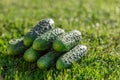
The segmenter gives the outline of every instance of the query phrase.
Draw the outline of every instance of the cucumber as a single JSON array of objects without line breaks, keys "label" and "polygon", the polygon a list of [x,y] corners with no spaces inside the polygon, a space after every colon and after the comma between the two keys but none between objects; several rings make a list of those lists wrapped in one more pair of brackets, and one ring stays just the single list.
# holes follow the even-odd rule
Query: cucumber
[{"label": "cucumber", "polygon": [[22,38],[14,40],[12,40],[8,43],[10,43],[7,48],[7,52],[6,55],[16,55],[24,53],[25,50],[27,49],[23,43],[24,36],[23,38],[22,36]]},{"label": "cucumber", "polygon": [[37,64],[38,68],[43,69],[47,69],[51,67],[56,61],[56,59],[63,53],[58,53],[54,51],[50,51],[52,52],[49,52],[43,56],[38,59]]},{"label": "cucumber", "polygon": [[42,20],[36,25],[35,26],[33,29],[24,36],[24,45],[28,47],[30,47],[35,39],[42,34],[53,28],[54,24],[54,21],[53,20],[48,18],[49,19],[44,19]]},{"label": "cucumber", "polygon": [[23,56],[25,61],[30,62],[35,62],[39,57],[39,53],[40,52],[36,51],[30,47],[30,48],[26,50]]},{"label": "cucumber", "polygon": [[57,37],[59,35],[65,32],[64,31],[64,30],[60,28],[54,28],[56,29],[52,29],[47,32],[43,34],[37,38],[35,40],[33,43],[32,48],[39,51],[43,51],[51,47],[52,43]]},{"label": "cucumber", "polygon": [[59,36],[53,43],[53,49],[58,52],[64,52],[68,51],[78,44],[81,38],[81,32],[77,31],[79,30],[74,30],[72,31],[71,31],[67,33],[65,33]]},{"label": "cucumber", "polygon": [[60,70],[60,69],[64,69],[69,68],[73,65],[72,64],[78,61],[84,56],[86,55],[87,51],[87,47],[83,45],[78,45],[72,49],[68,52],[64,54],[57,60],[56,64],[56,68]]}]

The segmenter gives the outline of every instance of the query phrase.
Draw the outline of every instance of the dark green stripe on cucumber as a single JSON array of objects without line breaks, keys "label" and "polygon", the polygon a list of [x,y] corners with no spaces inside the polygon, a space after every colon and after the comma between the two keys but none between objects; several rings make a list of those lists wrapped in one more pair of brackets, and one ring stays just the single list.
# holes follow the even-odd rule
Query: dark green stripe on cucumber
[{"label": "dark green stripe on cucumber", "polygon": [[78,44],[81,38],[81,32],[78,31],[78,30],[75,30],[71,31],[67,33],[65,33],[59,36],[53,43],[53,49],[58,52],[63,52],[68,51],[72,48]]},{"label": "dark green stripe on cucumber", "polygon": [[23,43],[23,38],[24,40],[23,36],[22,38],[10,41],[10,43],[7,48],[7,52],[6,55],[16,55],[24,53],[25,50],[27,49]]},{"label": "dark green stripe on cucumber", "polygon": [[33,43],[32,48],[33,46],[33,49],[40,51],[46,50],[47,49],[51,47],[52,46],[52,42],[58,37],[56,36],[62,35],[60,34],[64,33],[64,30],[60,28],[54,28],[56,29],[52,29],[47,32],[43,34],[37,38],[35,40]]},{"label": "dark green stripe on cucumber", "polygon": [[54,24],[54,21],[53,20],[48,18],[49,19],[44,19],[42,20],[36,25],[35,26],[33,29],[24,36],[24,45],[28,47],[30,47],[35,39],[42,34],[53,28]]},{"label": "dark green stripe on cucumber", "polygon": [[49,52],[43,56],[39,58],[37,62],[37,66],[41,69],[47,69],[51,67],[56,61],[57,59],[62,53],[58,53],[54,51],[50,51],[52,52]]},{"label": "dark green stripe on cucumber", "polygon": [[87,47],[83,45],[78,45],[76,46],[68,52],[64,54],[57,60],[56,64],[56,68],[59,69],[63,69],[71,67],[73,63],[77,62],[78,61],[84,56],[86,55],[87,51]]}]

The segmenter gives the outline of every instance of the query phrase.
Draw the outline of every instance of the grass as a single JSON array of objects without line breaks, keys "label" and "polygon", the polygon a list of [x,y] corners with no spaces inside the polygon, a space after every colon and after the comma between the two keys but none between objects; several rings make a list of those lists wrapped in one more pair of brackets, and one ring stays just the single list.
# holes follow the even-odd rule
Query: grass
[{"label": "grass", "polygon": [[[4,80],[120,80],[120,27],[120,1],[118,0],[59,0],[61,1],[55,0],[1,0],[0,3],[0,77],[3,77]],[[29,63],[25,62],[22,56],[5,56],[6,50],[7,47],[10,39],[15,39],[19,38],[24,35],[40,20],[48,17],[52,18],[54,19],[56,23],[56,27],[61,27],[67,31],[71,30],[76,29],[80,30],[83,36],[83,38],[81,42],[81,44],[85,44],[88,48],[88,52],[87,56],[82,59],[79,63],[74,64],[72,68],[70,69],[58,71],[53,65],[49,70],[45,70],[43,71],[41,70],[36,67],[36,63]]]}]

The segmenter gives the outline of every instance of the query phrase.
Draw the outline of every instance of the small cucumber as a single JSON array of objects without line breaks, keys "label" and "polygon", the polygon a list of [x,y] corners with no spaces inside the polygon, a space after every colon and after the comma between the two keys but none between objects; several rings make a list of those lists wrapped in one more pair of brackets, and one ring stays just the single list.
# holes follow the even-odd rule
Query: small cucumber
[{"label": "small cucumber", "polygon": [[7,47],[7,51],[6,55],[16,55],[24,53],[25,50],[27,49],[23,43],[23,38],[24,40],[23,36],[22,38],[14,40],[11,40],[9,46]]},{"label": "small cucumber", "polygon": [[56,64],[56,68],[59,69],[63,69],[71,67],[73,63],[77,62],[78,61],[84,56],[85,56],[87,51],[87,47],[83,45],[78,45],[72,49],[68,52],[64,54],[57,60]]},{"label": "small cucumber", "polygon": [[39,58],[37,62],[37,66],[41,69],[47,69],[51,67],[56,61],[56,59],[63,53],[57,53],[53,51],[49,52],[43,56]]},{"label": "small cucumber", "polygon": [[53,28],[54,24],[54,21],[53,20],[48,18],[49,19],[44,19],[42,20],[36,25],[35,26],[33,29],[24,36],[24,45],[28,47],[30,47],[35,39],[42,34]]},{"label": "small cucumber", "polygon": [[30,62],[35,62],[39,57],[39,52],[34,50],[35,49],[30,48],[26,50],[23,56],[25,60],[25,61]]},{"label": "small cucumber", "polygon": [[81,32],[78,31],[78,30],[75,30],[71,31],[67,33],[65,33],[59,36],[53,43],[53,49],[58,52],[63,52],[68,51],[72,48],[78,44],[81,38]]},{"label": "small cucumber", "polygon": [[64,30],[60,28],[54,28],[56,29],[52,29],[47,32],[43,34],[37,38],[35,40],[33,43],[32,48],[39,51],[43,51],[51,47],[52,43],[57,37],[59,35],[65,32],[64,31]]}]

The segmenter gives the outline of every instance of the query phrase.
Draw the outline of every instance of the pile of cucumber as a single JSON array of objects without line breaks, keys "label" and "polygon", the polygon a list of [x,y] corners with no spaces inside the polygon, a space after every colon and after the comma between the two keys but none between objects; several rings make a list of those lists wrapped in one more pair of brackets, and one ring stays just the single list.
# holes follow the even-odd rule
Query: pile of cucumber
[{"label": "pile of cucumber", "polygon": [[77,30],[73,30],[68,32],[65,32],[63,29],[59,28],[54,28],[54,20],[50,18],[47,18],[42,20],[29,31],[26,35],[19,39],[10,41],[10,43],[7,49],[7,55],[16,55],[23,54],[24,60],[28,62],[36,62],[38,67],[38,68],[42,69],[46,69],[50,68],[50,66],[54,65],[56,62],[56,68],[60,70],[61,69],[63,69],[70,68],[73,64],[74,63],[80,60],[82,57],[86,55],[87,51],[87,47],[84,45],[80,45],[79,43],[82,37],[81,34],[81,32]]}]

